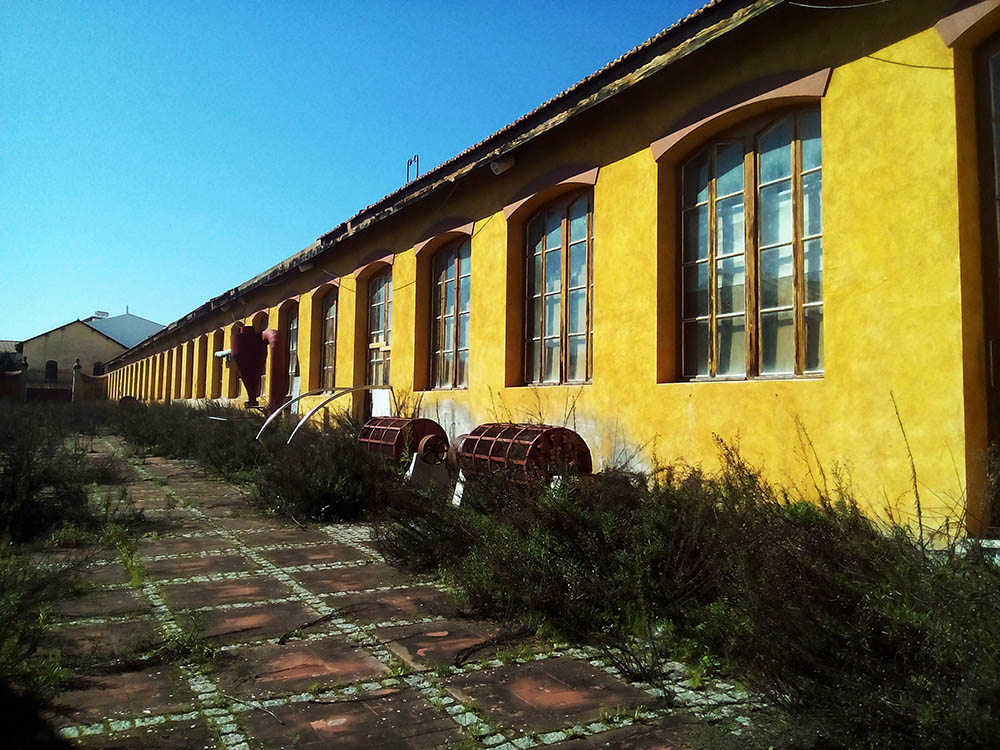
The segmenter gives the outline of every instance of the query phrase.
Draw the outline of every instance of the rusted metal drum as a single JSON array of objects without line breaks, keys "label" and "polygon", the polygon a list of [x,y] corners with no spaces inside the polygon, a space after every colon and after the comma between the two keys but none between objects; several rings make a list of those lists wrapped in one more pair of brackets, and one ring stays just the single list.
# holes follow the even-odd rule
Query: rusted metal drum
[{"label": "rusted metal drum", "polygon": [[448,440],[444,430],[436,421],[419,418],[377,417],[369,420],[363,425],[359,439],[362,445],[371,453],[380,455],[394,461],[401,461],[404,457],[419,452],[431,463],[440,463],[447,452]]},{"label": "rusted metal drum", "polygon": [[519,481],[526,481],[533,477],[550,477],[560,473],[587,474],[592,473],[592,461],[589,447],[578,433],[562,427],[508,423],[489,423],[478,426],[462,439],[457,452],[458,464],[467,475],[481,475],[500,471]]}]

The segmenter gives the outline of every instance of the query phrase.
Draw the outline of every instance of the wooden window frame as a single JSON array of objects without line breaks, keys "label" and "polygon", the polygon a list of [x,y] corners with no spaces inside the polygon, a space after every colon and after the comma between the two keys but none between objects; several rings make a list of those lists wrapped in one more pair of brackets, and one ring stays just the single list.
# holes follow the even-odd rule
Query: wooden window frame
[{"label": "wooden window frame", "polygon": [[[594,288],[593,277],[594,239],[594,192],[591,186],[562,194],[534,210],[524,223],[523,242],[524,253],[523,324],[522,337],[523,382],[528,386],[577,385],[592,383],[593,361],[593,310]],[[543,231],[542,242],[541,290],[537,295],[533,287],[535,253],[529,244],[530,238],[529,230],[533,222],[548,212],[561,209],[560,234],[560,275],[559,376],[557,380],[544,380],[544,343],[546,339],[545,330],[545,299],[547,295],[544,290],[546,254],[551,250],[546,246],[547,238]],[[585,378],[568,380],[569,304],[569,293],[582,287],[569,287],[569,208],[583,196],[588,196],[587,221],[587,255],[585,347]],[[530,353],[535,340],[533,336],[533,299],[541,297],[538,345],[539,379],[534,379],[533,368],[535,358]]]},{"label": "wooden window frame", "polygon": [[[392,299],[392,269],[388,268],[374,273],[367,282],[366,348],[366,385],[386,385],[390,383],[392,321],[391,317]],[[372,315],[372,309],[379,305],[385,306],[384,328],[376,332],[371,329]],[[384,375],[381,382],[375,383],[373,379],[373,372],[376,361],[373,357],[375,348],[380,352]],[[373,303],[375,288],[376,283],[383,283],[386,291],[386,299],[380,303]],[[374,333],[382,333],[381,343],[373,338]]]},{"label": "wooden window frame", "polygon": [[[471,238],[465,237],[448,243],[439,249],[431,259],[431,328],[429,385],[432,390],[463,389],[468,388],[468,368],[465,382],[459,382],[459,360],[461,352],[470,352],[469,341],[464,348],[460,346],[460,326],[462,315],[468,316],[471,324],[471,309],[463,312],[460,307],[462,286],[469,286],[471,302]],[[448,264],[452,270],[455,287],[453,312],[449,315],[446,310],[446,295],[441,291],[447,282],[438,271],[438,264],[441,258],[449,255],[453,256]],[[438,376],[444,362],[444,354],[452,353],[450,373],[443,384]],[[466,245],[469,251],[469,273],[461,274],[461,254]],[[446,322],[449,318],[453,320],[451,342],[444,342]],[[448,343],[451,348],[444,348],[443,343]]]},{"label": "wooden window frame", "polygon": [[[319,387],[332,390],[336,384],[337,331],[339,308],[339,290],[335,287],[328,290],[321,298],[319,309],[319,341],[320,351],[319,374]],[[332,338],[327,338],[328,333],[327,324],[332,320]]]},{"label": "wooden window frame", "polygon": [[[808,239],[823,239],[824,233],[804,237],[803,199],[802,184],[804,174],[822,173],[823,165],[803,173],[801,115],[812,112],[821,113],[818,105],[782,109],[758,116],[703,143],[680,162],[678,171],[679,220],[677,224],[679,273],[677,279],[677,294],[679,313],[677,317],[678,371],[681,380],[691,382],[762,379],[820,378],[825,375],[825,345],[822,367],[812,370],[806,369],[806,332],[805,309],[812,307],[825,308],[825,299],[815,302],[805,302],[804,247]],[[745,373],[718,375],[717,321],[729,315],[718,313],[716,270],[717,256],[716,176],[712,167],[707,203],[709,207],[708,224],[709,250],[706,262],[709,268],[708,289],[709,351],[708,374],[689,375],[685,363],[684,324],[699,319],[703,316],[686,317],[684,307],[684,266],[695,264],[684,259],[684,203],[683,174],[685,168],[706,153],[713,164],[717,147],[727,143],[740,143],[744,150],[744,179],[743,188],[744,210],[744,277]],[[793,305],[761,310],[760,303],[760,241],[758,207],[762,188],[770,184],[760,182],[760,139],[790,116],[793,126],[791,178],[792,184],[792,223]],[[794,347],[793,372],[761,372],[761,346],[760,313],[780,310],[793,310]]]},{"label": "wooden window frame", "polygon": [[284,325],[286,368],[286,397],[292,398],[293,381],[296,376],[300,376],[300,369],[298,357],[298,340],[299,306],[298,302],[289,302],[283,312],[284,320]]}]

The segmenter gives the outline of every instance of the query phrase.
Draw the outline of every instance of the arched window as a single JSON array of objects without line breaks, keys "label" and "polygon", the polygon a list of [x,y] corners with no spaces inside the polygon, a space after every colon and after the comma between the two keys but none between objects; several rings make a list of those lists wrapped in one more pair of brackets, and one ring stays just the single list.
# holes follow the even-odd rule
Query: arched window
[{"label": "arched window", "polygon": [[582,193],[576,192],[549,203],[529,219],[526,228],[526,290],[524,376],[527,383],[587,382],[591,377],[591,357],[593,293],[593,192],[588,189]]},{"label": "arched window", "polygon": [[96,361],[93,365],[93,376],[100,376],[104,375],[104,363],[100,361]]},{"label": "arched window", "polygon": [[469,338],[471,281],[471,241],[467,238],[446,246],[434,256],[432,272],[433,290],[431,308],[431,382],[435,388],[447,388],[464,387],[468,385]]},{"label": "arched window", "polygon": [[298,303],[294,302],[288,304],[285,316],[285,331],[287,374],[287,396],[292,397],[298,395],[300,375],[298,353]]},{"label": "arched window", "polygon": [[823,368],[822,223],[822,154],[819,110],[809,109],[757,121],[706,146],[683,164],[681,179],[681,296],[682,374],[687,378],[772,376],[822,373]]},{"label": "arched window", "polygon": [[333,389],[335,385],[336,361],[336,342],[337,322],[338,292],[337,288],[332,288],[322,298],[320,308],[321,329],[320,334],[320,387],[327,389]]},{"label": "arched window", "polygon": [[45,373],[44,377],[46,381],[56,382],[58,375],[58,363],[54,360],[48,360],[45,364]]},{"label": "arched window", "polygon": [[368,284],[368,350],[367,385],[388,385],[390,376],[392,287],[391,268],[372,277]]}]

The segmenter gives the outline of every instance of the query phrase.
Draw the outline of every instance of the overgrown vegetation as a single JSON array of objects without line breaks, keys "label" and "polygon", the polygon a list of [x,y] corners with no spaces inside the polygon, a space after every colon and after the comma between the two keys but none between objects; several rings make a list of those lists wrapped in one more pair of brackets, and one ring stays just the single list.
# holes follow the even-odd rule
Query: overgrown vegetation
[{"label": "overgrown vegetation", "polygon": [[388,496],[375,529],[382,550],[396,562],[424,570],[438,569],[463,593],[471,610],[496,618],[541,627],[571,641],[595,644],[627,675],[668,687],[665,660],[680,657],[689,662],[694,682],[721,668],[794,716],[796,739],[765,737],[763,746],[937,748],[994,745],[1000,729],[1000,569],[977,556],[927,551],[906,526],[878,524],[862,514],[843,490],[810,503],[768,482],[730,446],[720,442],[721,470],[712,475],[685,465],[667,468],[653,477],[610,471],[594,477],[568,478],[555,486],[520,486],[498,477],[467,484],[461,507],[408,490]]},{"label": "overgrown vegetation", "polygon": [[39,650],[51,622],[52,603],[72,593],[79,585],[78,572],[82,565],[104,551],[114,553],[117,543],[132,536],[141,518],[132,508],[123,484],[131,475],[126,462],[110,454],[92,454],[93,434],[79,433],[76,415],[66,408],[4,404],[4,419],[0,421],[0,624],[0,681],[19,694],[42,700],[52,697],[67,676],[57,653]]},{"label": "overgrown vegetation", "polygon": [[[1000,572],[973,546],[927,550],[928,536],[862,515],[846,488],[836,486],[810,499],[764,480],[734,447],[720,442],[720,469],[713,473],[681,464],[647,475],[611,470],[598,475],[524,486],[501,475],[469,481],[461,504],[404,483],[397,468],[374,460],[357,445],[358,424],[339,419],[325,431],[305,431],[287,447],[288,424],[276,423],[261,442],[254,439],[262,421],[240,412],[191,410],[184,407],[103,405],[62,410],[39,425],[0,426],[0,515],[8,553],[0,564],[4,622],[17,622],[0,645],[0,677],[17,680],[42,694],[60,679],[57,662],[32,672],[29,666],[46,622],[50,584],[8,554],[44,540],[83,544],[97,533],[124,556],[129,548],[127,526],[89,500],[95,483],[114,484],[120,469],[87,456],[88,443],[96,433],[121,435],[141,458],[152,453],[197,461],[215,476],[240,484],[260,507],[296,520],[374,517],[377,544],[393,563],[438,574],[462,595],[466,610],[498,619],[512,632],[535,628],[542,636],[595,645],[627,675],[671,689],[669,659],[687,662],[689,686],[723,673],[785,711],[786,721],[760,721],[747,746],[834,748],[937,748],[993,746],[1000,729]],[[182,638],[163,651],[211,659],[199,641]]]}]

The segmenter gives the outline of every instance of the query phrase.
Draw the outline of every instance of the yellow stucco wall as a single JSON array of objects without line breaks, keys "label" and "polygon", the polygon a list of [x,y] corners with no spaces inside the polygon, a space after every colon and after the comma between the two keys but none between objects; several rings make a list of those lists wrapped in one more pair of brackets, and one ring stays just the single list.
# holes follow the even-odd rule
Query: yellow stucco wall
[{"label": "yellow stucco wall", "polygon": [[[714,465],[716,436],[739,444],[744,455],[773,478],[808,489],[841,478],[870,512],[913,518],[912,456],[926,522],[933,524],[961,515],[968,498],[973,526],[978,522],[986,444],[978,201],[967,194],[977,187],[969,52],[949,49],[931,25],[951,4],[926,2],[837,14],[834,28],[795,8],[780,8],[771,37],[736,30],[731,40],[624,94],[616,105],[592,113],[517,153],[517,167],[506,176],[475,176],[444,205],[423,214],[420,204],[337,246],[306,273],[293,273],[245,296],[238,311],[219,312],[164,341],[188,362],[190,341],[221,326],[225,336],[208,348],[229,348],[233,320],[249,324],[264,309],[269,327],[280,328],[279,305],[298,294],[301,390],[318,387],[318,317],[313,304],[332,277],[339,277],[336,385],[361,386],[365,378],[367,276],[351,274],[368,259],[393,252],[392,383],[398,395],[413,391],[427,365],[417,343],[429,322],[416,317],[422,288],[414,246],[428,227],[448,216],[473,218],[469,388],[419,392],[421,414],[439,421],[452,438],[485,421],[541,421],[573,427],[585,437],[599,466],[627,460],[643,468],[679,460]],[[676,161],[655,161],[648,146],[676,121],[719,93],[770,73],[833,68],[821,108],[823,136],[825,371],[823,377],[684,383],[676,377]],[[517,386],[520,302],[510,250],[522,241],[517,222],[508,222],[502,210],[523,186],[554,167],[578,163],[600,168],[594,190],[594,301],[593,382],[581,386]],[[217,392],[209,364],[194,361],[210,397],[236,395],[235,367],[222,366]],[[363,399],[356,395],[337,404],[358,414]],[[300,414],[319,401],[305,399]]]}]

